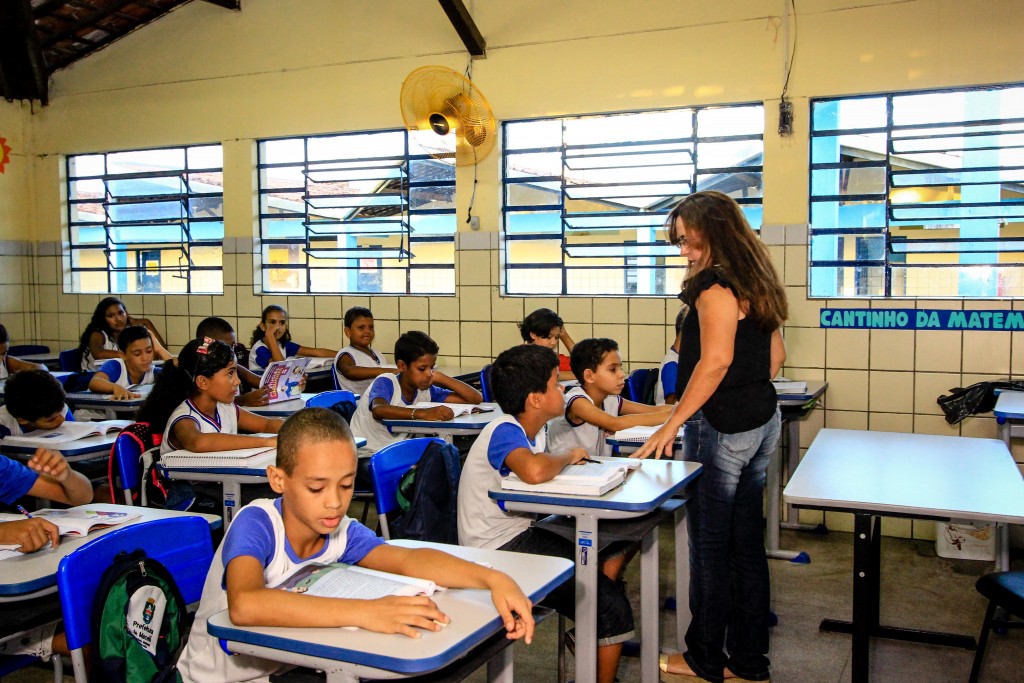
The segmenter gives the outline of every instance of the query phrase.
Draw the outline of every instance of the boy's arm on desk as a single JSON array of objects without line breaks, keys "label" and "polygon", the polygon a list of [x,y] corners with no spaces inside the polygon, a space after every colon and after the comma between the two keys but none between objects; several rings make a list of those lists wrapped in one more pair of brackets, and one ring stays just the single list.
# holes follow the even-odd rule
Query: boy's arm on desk
[{"label": "boy's arm on desk", "polygon": [[478,404],[482,402],[483,398],[481,393],[467,384],[463,382],[450,377],[440,372],[435,371],[433,384],[453,392],[445,398],[445,402],[456,403]]},{"label": "boy's arm on desk", "polygon": [[[607,432],[614,432],[636,426],[657,426],[663,424],[668,418],[671,411],[671,406],[645,406],[628,401],[623,401],[623,408],[631,412],[618,416],[613,416],[581,397],[572,401],[569,410],[569,416],[575,421],[588,423],[594,425]],[[652,410],[633,410],[638,405]]]},{"label": "boy's arm on desk", "polygon": [[566,451],[554,454],[544,453],[535,453],[524,447],[510,450],[503,463],[524,482],[530,484],[536,484],[550,481],[567,465],[574,464],[589,457],[587,451],[582,448],[573,448]]},{"label": "boy's arm on desk", "polygon": [[[243,448],[271,447],[276,446],[276,437],[267,437],[220,433],[202,433],[196,423],[190,419],[180,419],[174,425],[172,432],[175,443],[182,449],[198,453],[236,450]],[[242,426],[241,414],[240,410],[239,426]]]}]

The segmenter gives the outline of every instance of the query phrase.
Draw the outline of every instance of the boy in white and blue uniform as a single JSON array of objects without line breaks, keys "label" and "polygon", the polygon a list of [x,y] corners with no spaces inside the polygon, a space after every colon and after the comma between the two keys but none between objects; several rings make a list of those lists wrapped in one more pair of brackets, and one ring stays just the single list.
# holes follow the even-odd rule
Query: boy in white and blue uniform
[{"label": "boy in white and blue uniform", "polygon": [[394,355],[398,372],[383,374],[376,378],[368,391],[360,398],[352,422],[353,432],[367,440],[365,451],[374,452],[409,435],[391,434],[381,421],[385,419],[418,419],[434,421],[451,419],[455,413],[444,405],[427,408],[415,408],[415,404],[424,402],[478,404],[482,401],[481,393],[466,384],[434,370],[439,349],[436,343],[424,332],[410,331],[400,336],[395,345]]},{"label": "boy in white and blue uniform", "polygon": [[676,336],[673,344],[666,353],[660,365],[658,380],[655,389],[655,405],[674,405],[677,401],[677,386],[679,353],[682,335],[682,325],[689,308],[684,305],[676,316],[675,327]]},{"label": "boy in white and blue uniform", "polygon": [[16,436],[37,430],[46,430],[59,428],[66,420],[74,420],[72,414],[65,402],[66,396],[63,388],[58,380],[45,370],[30,370],[16,373],[7,380],[4,389],[5,406],[0,407],[0,438],[12,435]]},{"label": "boy in white and blue uniform", "polygon": [[334,371],[336,383],[339,389],[347,390],[360,395],[367,391],[376,377],[389,372],[394,366],[389,363],[385,355],[373,349],[372,344],[375,338],[375,332],[373,315],[369,308],[356,306],[348,309],[344,317],[344,334],[349,340],[349,345],[339,350],[334,360]]},{"label": "boy in white and blue uniform", "polygon": [[[513,472],[526,481],[541,482],[550,480],[566,466],[580,461],[589,455],[583,448],[574,448],[558,453],[545,452],[543,431],[548,421],[562,414],[564,406],[557,356],[549,349],[536,345],[520,345],[504,351],[490,367],[496,400],[506,415],[490,423],[473,444],[462,470],[458,496],[459,541],[462,545],[561,557],[575,561],[574,542],[547,530],[531,525],[532,517],[503,511],[487,494],[488,490],[498,488],[502,477]],[[602,571],[598,573],[597,604],[598,680],[613,680],[623,643],[633,637],[633,617],[629,602],[620,585]],[[575,588],[573,582],[567,582],[550,594],[544,602],[570,618],[575,615]]]},{"label": "boy in white and blue uniform", "polygon": [[313,408],[301,410],[286,421],[279,434],[276,464],[268,468],[269,483],[280,499],[255,501],[240,511],[216,554],[205,583],[202,598],[186,649],[177,664],[184,682],[211,683],[261,680],[289,666],[249,655],[228,655],[206,630],[210,615],[228,608],[232,621],[238,625],[309,627],[357,627],[418,638],[421,629],[436,631],[450,620],[431,599],[421,596],[361,600],[320,597],[273,588],[304,565],[340,562],[430,580],[447,587],[487,588],[510,637],[532,639],[533,624],[529,600],[506,574],[430,549],[411,549],[385,544],[365,527],[347,516],[356,474],[356,453],[351,433],[341,416],[326,409]]}]

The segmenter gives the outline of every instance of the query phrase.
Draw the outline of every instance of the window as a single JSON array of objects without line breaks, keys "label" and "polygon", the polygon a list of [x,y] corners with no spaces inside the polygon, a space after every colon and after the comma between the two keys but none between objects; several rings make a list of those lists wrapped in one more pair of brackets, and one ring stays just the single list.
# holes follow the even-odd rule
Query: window
[{"label": "window", "polygon": [[440,160],[422,152],[404,130],[263,140],[258,143],[262,291],[287,293],[454,294],[455,170],[452,160]]},{"label": "window", "polygon": [[755,230],[761,225],[764,110],[762,105],[742,105],[505,122],[503,128],[504,292],[510,295],[628,295],[671,296],[678,292],[683,266],[678,249],[668,245],[663,224],[668,212],[681,198],[697,190],[719,190],[737,199]]},{"label": "window", "polygon": [[223,292],[222,245],[224,236],[222,150],[220,144],[68,156],[67,161],[68,222],[70,253],[70,291],[78,293],[219,293]]},{"label": "window", "polygon": [[1024,296],[1024,86],[936,91],[812,100],[809,282],[811,297],[965,297],[980,298]]}]

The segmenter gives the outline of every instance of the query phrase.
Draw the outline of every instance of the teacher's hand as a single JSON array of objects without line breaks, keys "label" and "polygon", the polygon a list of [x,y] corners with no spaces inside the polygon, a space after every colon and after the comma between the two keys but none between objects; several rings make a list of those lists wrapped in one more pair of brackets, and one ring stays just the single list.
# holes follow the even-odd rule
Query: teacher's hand
[{"label": "teacher's hand", "polygon": [[675,439],[678,433],[678,428],[671,423],[666,423],[660,427],[652,435],[642,447],[629,456],[633,458],[644,459],[652,455],[658,460],[663,456],[670,458],[672,457]]}]

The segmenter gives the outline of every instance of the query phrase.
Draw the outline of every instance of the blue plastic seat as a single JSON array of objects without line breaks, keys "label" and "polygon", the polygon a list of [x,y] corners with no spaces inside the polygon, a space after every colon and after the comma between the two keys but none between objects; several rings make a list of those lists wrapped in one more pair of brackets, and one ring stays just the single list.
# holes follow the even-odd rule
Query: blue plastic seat
[{"label": "blue plastic seat", "polygon": [[444,444],[444,440],[433,437],[425,437],[399,441],[384,447],[371,456],[369,467],[380,526],[383,538],[390,540],[390,534],[387,524],[387,515],[394,512],[398,507],[397,493],[399,482],[404,474],[421,459],[429,443],[434,442]]},{"label": "blue plastic seat", "polygon": [[332,390],[323,392],[316,395],[307,400],[306,407],[313,407],[330,408],[336,404],[343,401],[350,401],[355,403],[357,400],[353,391],[340,390]]},{"label": "blue plastic seat", "polygon": [[59,355],[59,363],[61,371],[72,372],[78,372],[82,370],[81,366],[82,358],[80,350],[77,348],[60,351]]},{"label": "blue plastic seat", "polygon": [[483,401],[488,402],[493,402],[493,392],[491,384],[491,364],[487,364],[480,370],[480,378],[481,392],[483,397]]},{"label": "blue plastic seat", "polygon": [[57,583],[68,647],[71,651],[75,678],[78,683],[86,683],[85,660],[82,648],[91,643],[91,622],[94,599],[103,574],[118,553],[143,549],[147,555],[163,564],[173,577],[186,604],[197,603],[201,597],[203,586],[213,558],[213,549],[209,525],[204,518],[196,516],[182,516],[127,525],[105,534],[83,545],[63,558],[57,569]]}]

